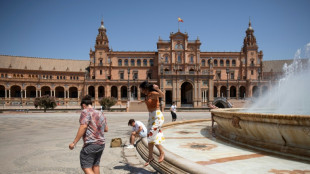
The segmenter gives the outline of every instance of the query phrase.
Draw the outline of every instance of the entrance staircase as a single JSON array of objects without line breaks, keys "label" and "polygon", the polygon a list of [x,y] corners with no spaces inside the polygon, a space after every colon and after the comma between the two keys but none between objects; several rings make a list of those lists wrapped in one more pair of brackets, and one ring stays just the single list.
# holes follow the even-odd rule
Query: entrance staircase
[{"label": "entrance staircase", "polygon": [[131,112],[148,112],[147,108],[145,104],[146,103],[140,103],[139,105],[139,101],[130,101],[129,106],[129,107],[128,111]]}]

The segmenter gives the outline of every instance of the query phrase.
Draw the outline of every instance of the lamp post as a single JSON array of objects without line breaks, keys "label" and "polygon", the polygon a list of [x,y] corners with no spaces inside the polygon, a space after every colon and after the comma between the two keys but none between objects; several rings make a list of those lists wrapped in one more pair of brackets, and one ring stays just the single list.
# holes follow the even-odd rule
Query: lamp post
[{"label": "lamp post", "polygon": [[228,90],[229,86],[228,82],[229,74],[229,68],[226,68],[227,78],[227,88],[226,92],[227,90],[226,95],[226,100],[228,100],[229,88]]},{"label": "lamp post", "polygon": [[135,99],[135,84],[136,76],[133,77],[134,82],[133,91],[133,96],[132,94],[134,101]]},{"label": "lamp post", "polygon": [[130,98],[129,94],[130,92],[129,87],[130,89],[129,75],[130,77],[130,68],[127,69],[128,73],[128,84],[127,93],[128,103],[129,105]]},{"label": "lamp post", "polygon": [[[161,80],[160,86],[162,87],[160,87],[163,92],[163,64],[161,64],[160,68]],[[162,104],[163,99],[161,98],[159,98],[160,102],[160,110],[163,111]]]},{"label": "lamp post", "polygon": [[260,82],[261,76],[261,70],[262,69],[258,68],[258,72],[259,74],[258,78],[259,82],[258,83],[258,87],[259,91],[258,96],[260,96],[261,90]]},{"label": "lamp post", "polygon": [[237,82],[238,86],[237,84],[238,90],[237,88],[238,94],[237,99],[239,99],[240,95],[240,87],[239,83],[240,79],[240,75],[239,77],[238,75]]}]

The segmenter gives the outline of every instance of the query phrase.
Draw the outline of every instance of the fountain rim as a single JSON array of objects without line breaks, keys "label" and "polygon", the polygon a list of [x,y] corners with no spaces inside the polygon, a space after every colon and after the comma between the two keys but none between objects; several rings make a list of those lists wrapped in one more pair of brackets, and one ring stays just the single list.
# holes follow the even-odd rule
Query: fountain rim
[{"label": "fountain rim", "polygon": [[[247,109],[245,108],[227,108],[225,109],[215,109],[211,110],[211,113],[214,114],[224,114],[226,115],[231,114],[231,116],[236,116],[241,117],[239,116],[250,117],[268,118],[281,119],[288,119],[301,120],[310,119],[310,115],[306,115],[290,114],[283,114],[267,113],[263,113],[245,112],[237,112],[240,111]],[[264,109],[257,109],[258,111]]]}]

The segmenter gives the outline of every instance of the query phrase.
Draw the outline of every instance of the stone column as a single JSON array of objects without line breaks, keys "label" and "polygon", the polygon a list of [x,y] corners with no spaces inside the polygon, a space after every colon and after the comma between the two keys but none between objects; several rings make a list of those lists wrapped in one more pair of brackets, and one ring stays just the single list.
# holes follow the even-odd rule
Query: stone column
[{"label": "stone column", "polygon": [[21,94],[21,98],[23,98],[23,90],[21,90],[20,93]]},{"label": "stone column", "polygon": [[80,97],[80,92],[82,91],[78,91],[78,101]]},{"label": "stone column", "polygon": [[26,96],[27,92],[25,88],[25,98],[27,98],[27,94]]},{"label": "stone column", "polygon": [[215,88],[217,88],[217,97],[221,97],[220,88],[220,86]]},{"label": "stone column", "polygon": [[7,90],[5,88],[5,98],[7,98]]},{"label": "stone column", "polygon": [[9,98],[11,98],[11,90],[9,88]]},{"label": "stone column", "polygon": [[39,98],[40,97],[43,95],[41,95],[42,93],[40,88],[40,92],[39,90],[40,94]]},{"label": "stone column", "polygon": [[230,86],[228,86],[228,94],[227,99],[230,99]]},{"label": "stone column", "polygon": [[208,86],[209,92],[209,98],[207,98],[208,100],[208,102],[213,102],[214,100],[214,84],[212,83],[214,83],[212,79],[209,79],[209,88]]},{"label": "stone column", "polygon": [[141,98],[141,95],[140,88],[137,88],[137,94],[138,92],[137,97],[140,102]]},{"label": "stone column", "polygon": [[119,85],[117,88],[117,100],[120,101],[121,99],[121,87]]}]

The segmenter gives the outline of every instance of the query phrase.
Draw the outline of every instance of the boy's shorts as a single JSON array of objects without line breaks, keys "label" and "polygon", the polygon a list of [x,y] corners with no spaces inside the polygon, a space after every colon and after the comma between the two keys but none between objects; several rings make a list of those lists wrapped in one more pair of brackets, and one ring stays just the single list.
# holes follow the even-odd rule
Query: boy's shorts
[{"label": "boy's shorts", "polygon": [[80,154],[80,160],[81,168],[91,168],[94,166],[99,166],[101,156],[103,151],[105,147],[105,144],[100,145],[96,144],[89,144],[82,148]]}]

